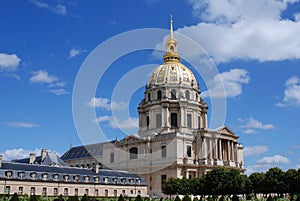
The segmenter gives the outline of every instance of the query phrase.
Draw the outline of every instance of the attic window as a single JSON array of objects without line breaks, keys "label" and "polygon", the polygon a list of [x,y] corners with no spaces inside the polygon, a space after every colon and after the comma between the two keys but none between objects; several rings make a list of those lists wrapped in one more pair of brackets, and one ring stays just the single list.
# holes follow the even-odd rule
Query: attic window
[{"label": "attic window", "polygon": [[45,181],[48,177],[48,174],[47,173],[43,173],[45,174],[42,174],[42,177]]},{"label": "attic window", "polygon": [[79,177],[80,176],[76,175],[73,177],[74,181],[78,182],[79,181]]},{"label": "attic window", "polygon": [[103,178],[104,183],[108,183],[108,177],[104,177],[106,178]]},{"label": "attic window", "polygon": [[59,176],[58,174],[54,174],[53,176],[54,180],[58,180]]},{"label": "attic window", "polygon": [[64,180],[67,181],[69,180],[69,175],[64,175]]},{"label": "attic window", "polygon": [[99,177],[97,176],[95,176],[94,179],[97,184],[99,181]]},{"label": "attic window", "polygon": [[85,182],[88,182],[89,180],[89,176],[85,176],[84,179]]},{"label": "attic window", "polygon": [[11,178],[13,174],[12,171],[6,171],[5,174],[7,179],[10,179]]},{"label": "attic window", "polygon": [[118,180],[117,178],[113,178],[113,181],[116,185]]},{"label": "attic window", "polygon": [[36,179],[37,173],[31,173],[30,175],[33,180]]},{"label": "attic window", "polygon": [[25,175],[25,173],[23,172],[19,172],[18,175],[19,179],[24,179]]}]

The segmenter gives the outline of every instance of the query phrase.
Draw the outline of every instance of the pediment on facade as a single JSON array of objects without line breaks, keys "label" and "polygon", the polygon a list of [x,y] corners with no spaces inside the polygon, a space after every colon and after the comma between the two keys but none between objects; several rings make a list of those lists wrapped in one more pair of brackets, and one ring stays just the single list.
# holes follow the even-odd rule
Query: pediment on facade
[{"label": "pediment on facade", "polygon": [[125,144],[130,143],[134,143],[140,140],[139,139],[136,135],[131,135],[129,136],[128,136],[121,140],[119,143]]},{"label": "pediment on facade", "polygon": [[235,133],[226,126],[222,126],[224,127],[221,127],[215,130],[216,131],[221,134],[223,134],[231,136],[238,137]]}]

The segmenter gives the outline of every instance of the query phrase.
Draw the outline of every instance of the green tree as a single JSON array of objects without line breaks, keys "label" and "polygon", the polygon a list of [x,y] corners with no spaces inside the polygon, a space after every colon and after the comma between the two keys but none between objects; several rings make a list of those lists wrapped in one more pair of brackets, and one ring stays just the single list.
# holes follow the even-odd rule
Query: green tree
[{"label": "green tree", "polygon": [[251,183],[251,187],[250,187],[253,191],[255,194],[256,195],[258,193],[265,193],[264,187],[265,173],[261,173],[255,172],[256,173],[252,173],[249,177],[249,179]]},{"label": "green tree", "polygon": [[19,198],[17,193],[14,193],[10,200],[11,201],[19,201]]},{"label": "green tree", "polygon": [[84,195],[81,199],[81,201],[90,201],[90,200],[86,194],[84,194]]},{"label": "green tree", "polygon": [[284,181],[284,172],[279,168],[275,167],[268,170],[265,175],[264,185],[266,188],[266,193],[274,193],[281,194],[285,192],[286,191],[285,186],[286,188]]},{"label": "green tree", "polygon": [[30,201],[38,201],[38,199],[36,195],[31,195],[30,197]]},{"label": "green tree", "polygon": [[189,195],[187,194],[186,193],[182,200],[183,201],[192,201]]},{"label": "green tree", "polygon": [[167,195],[174,195],[179,193],[181,186],[180,181],[181,183],[181,179],[175,178],[168,178],[162,185],[162,192]]},{"label": "green tree", "polygon": [[121,193],[118,199],[118,201],[125,201],[125,200],[122,194]]},{"label": "green tree", "polygon": [[137,198],[136,196],[135,201],[143,201],[142,197],[140,196],[142,195],[137,195]]},{"label": "green tree", "polygon": [[180,197],[178,195],[176,196],[174,201],[181,201]]},{"label": "green tree", "polygon": [[300,176],[298,171],[294,169],[290,169],[286,171],[284,175],[284,181],[286,188],[287,192],[291,195],[291,200],[294,200],[294,195],[298,193],[299,193],[300,189]]}]

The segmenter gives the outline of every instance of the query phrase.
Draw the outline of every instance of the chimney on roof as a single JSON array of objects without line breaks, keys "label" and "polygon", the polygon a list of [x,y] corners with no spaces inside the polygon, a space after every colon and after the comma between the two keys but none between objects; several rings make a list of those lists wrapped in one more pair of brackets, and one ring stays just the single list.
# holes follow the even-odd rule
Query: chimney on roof
[{"label": "chimney on roof", "polygon": [[34,163],[36,159],[36,154],[34,153],[30,153],[29,162],[29,164],[34,164]]},{"label": "chimney on roof", "polygon": [[0,155],[0,169],[2,166],[2,155]]},{"label": "chimney on roof", "polygon": [[97,173],[98,175],[100,167],[99,164],[96,164],[95,169],[95,173]]},{"label": "chimney on roof", "polygon": [[45,160],[43,159],[45,159],[47,154],[47,150],[46,149],[42,149],[41,152],[41,162]]}]

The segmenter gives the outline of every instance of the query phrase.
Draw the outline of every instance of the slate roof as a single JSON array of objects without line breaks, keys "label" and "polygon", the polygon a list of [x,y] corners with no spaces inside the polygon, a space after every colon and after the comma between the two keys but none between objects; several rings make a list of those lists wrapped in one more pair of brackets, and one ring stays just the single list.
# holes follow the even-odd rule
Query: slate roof
[{"label": "slate roof", "polygon": [[76,159],[81,158],[90,158],[96,156],[102,156],[103,154],[103,145],[109,143],[113,143],[116,141],[112,141],[108,142],[104,142],[82,146],[73,147],[71,148],[65,153],[61,156],[61,159],[65,161],[68,160]]},{"label": "slate roof", "polygon": [[[67,165],[60,157],[55,154],[57,153],[48,152],[46,153],[46,157],[42,162],[41,157],[42,156],[37,156],[35,161],[33,162],[34,164],[49,165],[56,165],[67,166]],[[13,160],[13,162],[20,163],[29,164],[29,158],[25,158],[23,159],[19,159]]]},{"label": "slate roof", "polygon": [[[100,169],[98,174],[91,169],[83,168],[72,167],[62,166],[63,167],[56,166],[42,165],[34,164],[30,164],[11,162],[4,162],[3,160],[0,170],[0,179],[7,179],[6,173],[9,172],[13,173],[10,179],[18,180],[22,179],[27,180],[43,181],[62,182],[74,182],[91,183],[124,185],[146,185],[145,179],[135,174],[124,171],[119,171],[104,169]],[[24,178],[20,178],[20,173],[23,173]],[[95,177],[99,178],[99,182],[96,182]],[[48,175],[46,179],[44,178],[44,174]],[[87,182],[85,176],[89,178]],[[66,176],[69,178],[66,181]],[[75,178],[78,177],[78,180]]]}]

